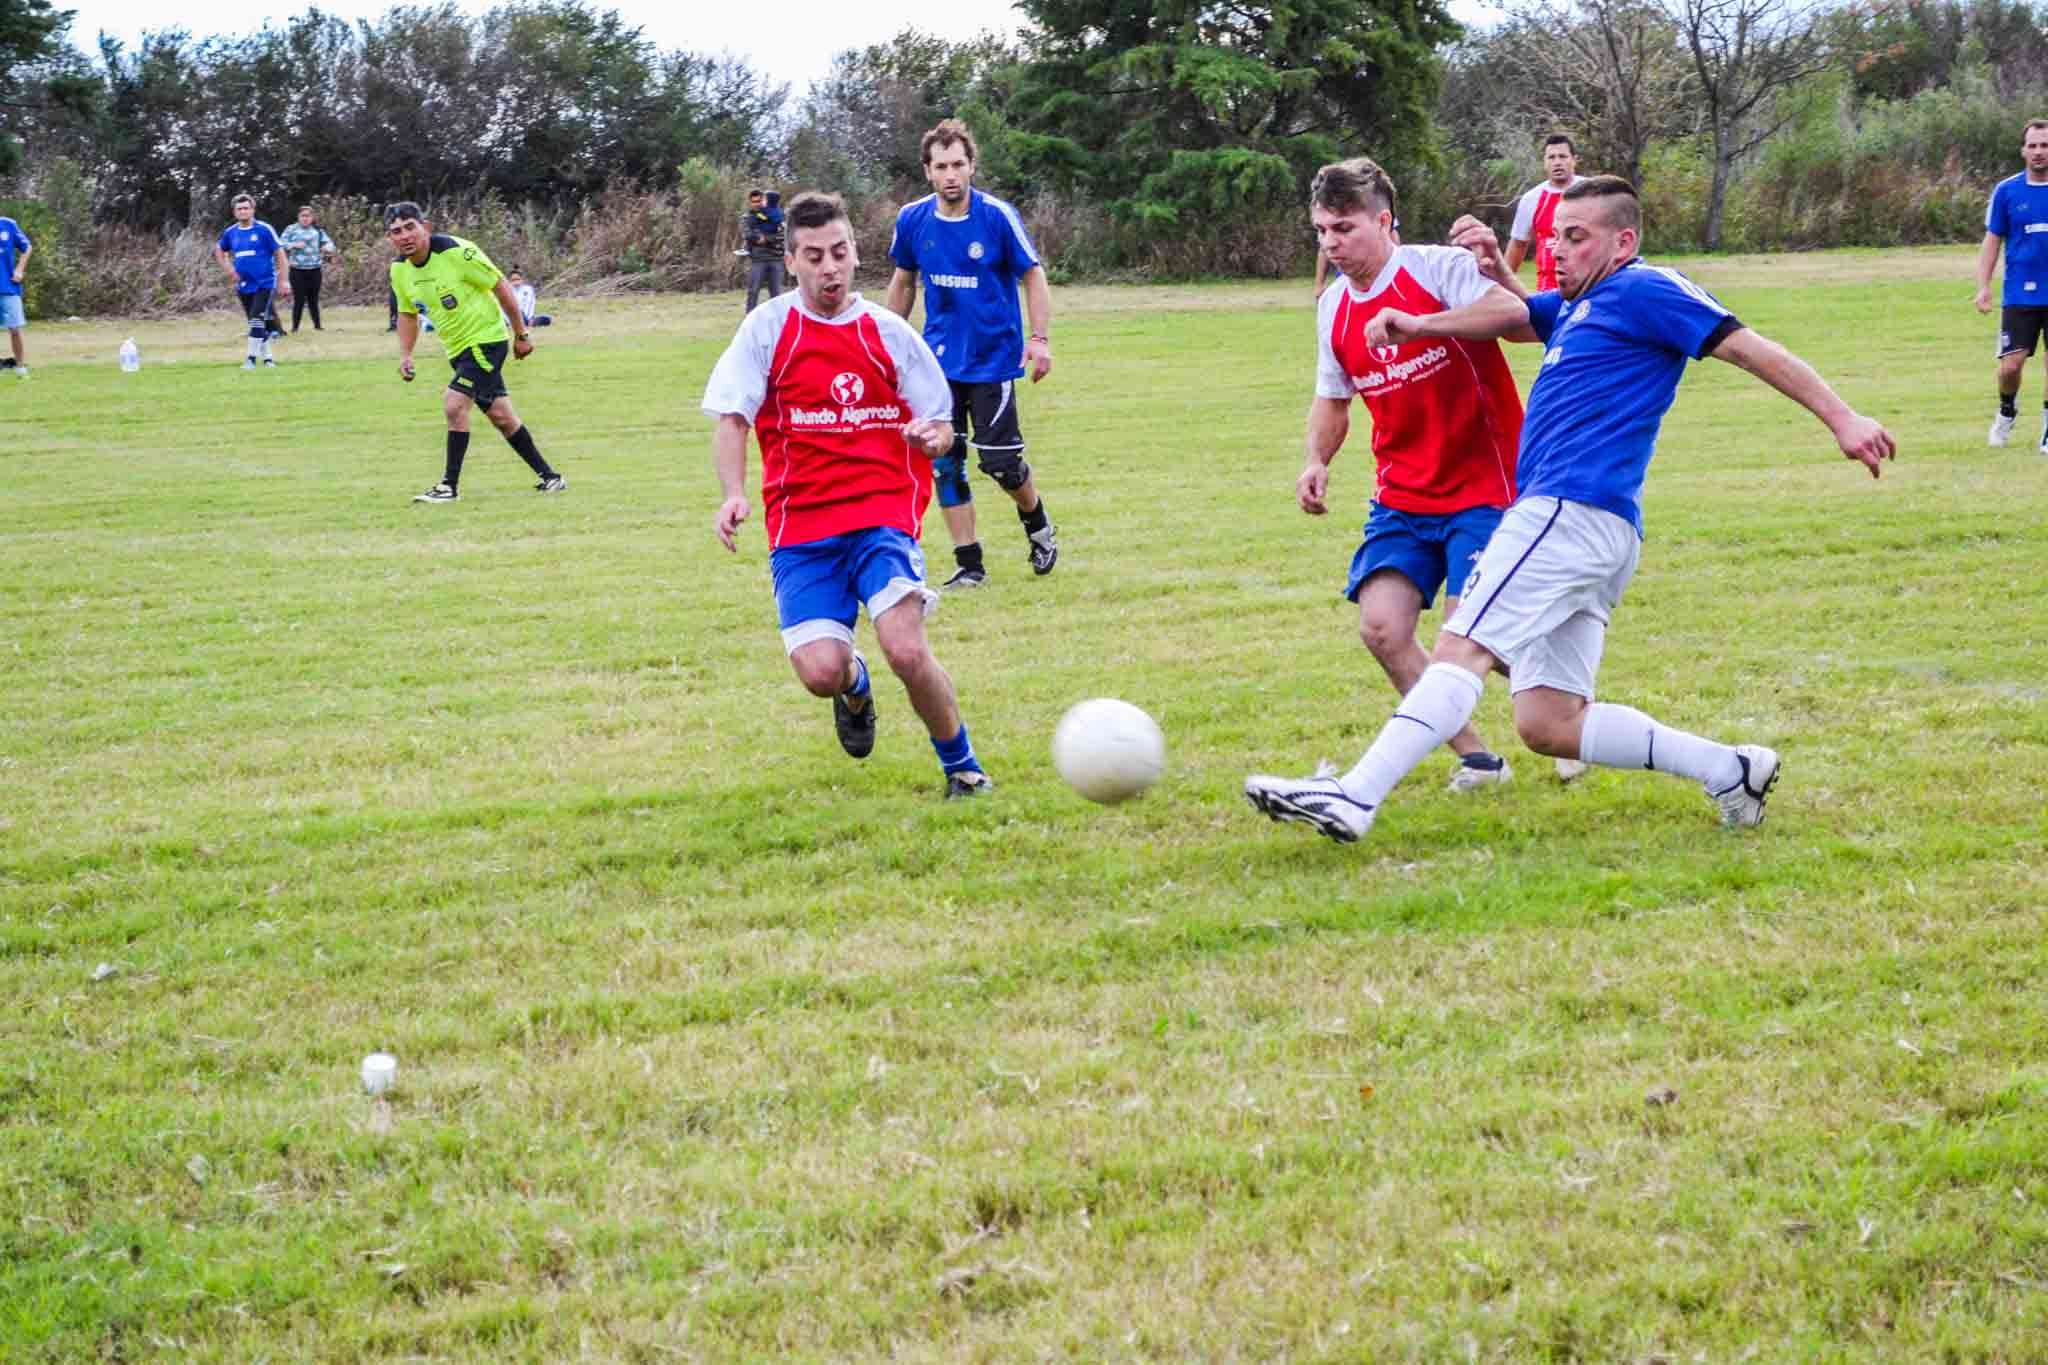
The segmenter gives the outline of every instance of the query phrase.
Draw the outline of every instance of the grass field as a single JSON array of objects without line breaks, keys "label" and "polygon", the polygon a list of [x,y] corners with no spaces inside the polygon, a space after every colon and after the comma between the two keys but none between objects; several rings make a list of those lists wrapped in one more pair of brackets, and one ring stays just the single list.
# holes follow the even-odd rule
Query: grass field
[{"label": "grass field", "polygon": [[[516,400],[571,489],[546,500],[495,435],[478,434],[457,506],[412,506],[441,461],[437,387],[399,384],[380,315],[340,309],[329,334],[282,342],[277,373],[239,373],[238,317],[136,329],[144,371],[117,372],[115,325],[35,325],[30,382],[0,376],[8,493],[0,605],[0,1359],[188,1359],[2038,1360],[2048,1356],[2048,591],[2048,462],[2033,450],[2036,360],[2014,448],[1987,450],[1993,324],[1970,309],[1967,250],[1691,262],[1744,319],[1801,352],[1902,442],[1881,483],[1839,458],[1820,424],[1725,364],[1693,368],[1650,474],[1644,563],[1611,635],[1602,687],[1676,724],[1781,748],[1786,774],[1760,831],[1723,832],[1697,787],[1605,770],[1566,790],[1514,742],[1501,687],[1475,718],[1519,774],[1503,792],[1454,798],[1432,759],[1351,849],[1257,818],[1238,795],[1245,772],[1353,760],[1393,702],[1337,594],[1370,486],[1361,417],[1319,522],[1292,505],[1313,349],[1309,286],[1069,290],[1058,297],[1057,371],[1022,407],[1064,557],[1037,581],[1004,500],[979,484],[991,587],[945,604],[932,629],[998,793],[952,806],[899,687],[880,679],[881,745],[864,765],[845,760],[777,641],[758,514],[735,558],[717,547],[702,380],[739,316],[735,298],[574,304],[513,376]],[[1101,810],[1059,785],[1046,746],[1063,708],[1093,694],[1140,703],[1167,731],[1172,769],[1142,802]],[[379,1048],[400,1058],[388,1103],[360,1093],[358,1059]]]}]

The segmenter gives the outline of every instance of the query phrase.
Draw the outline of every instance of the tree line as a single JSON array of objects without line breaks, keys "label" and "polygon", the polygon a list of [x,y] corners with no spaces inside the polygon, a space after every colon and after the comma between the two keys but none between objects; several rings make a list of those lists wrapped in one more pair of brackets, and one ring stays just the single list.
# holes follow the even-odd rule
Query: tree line
[{"label": "tree line", "polygon": [[[398,196],[454,206],[462,224],[586,287],[723,286],[736,198],[750,182],[846,191],[862,224],[883,232],[893,204],[923,191],[916,138],[941,116],[965,117],[981,139],[980,182],[1019,202],[1061,274],[1281,274],[1302,269],[1313,249],[1300,213],[1306,180],[1322,162],[1369,151],[1402,186],[1404,230],[1425,238],[1473,206],[1499,217],[1535,173],[1543,135],[1562,128],[1578,139],[1582,169],[1624,173],[1643,188],[1654,248],[1781,247],[1967,238],[1992,181],[2014,168],[2020,121],[2048,106],[2048,22],[2023,0],[1505,0],[1499,23],[1464,30],[1438,0],[1017,0],[1017,30],[955,43],[908,30],[840,53],[826,77],[801,93],[734,58],[660,49],[620,15],[587,0],[515,0],[477,17],[446,4],[397,6],[378,18],[349,22],[315,9],[255,34],[200,36],[175,28],[83,49],[49,0],[0,0],[0,195],[69,253],[109,261],[104,277],[140,271],[163,307],[181,307],[179,238],[217,232],[232,193],[254,193],[272,218],[313,202],[374,236],[374,205]],[[95,308],[90,268],[77,273],[69,312]]]}]

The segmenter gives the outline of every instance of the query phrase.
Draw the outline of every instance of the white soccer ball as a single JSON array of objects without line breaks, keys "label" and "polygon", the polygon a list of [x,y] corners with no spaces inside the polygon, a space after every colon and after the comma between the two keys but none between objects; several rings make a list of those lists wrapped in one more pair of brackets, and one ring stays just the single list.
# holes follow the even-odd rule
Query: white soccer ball
[{"label": "white soccer ball", "polygon": [[1144,710],[1120,700],[1100,698],[1078,703],[1067,711],[1056,728],[1052,744],[1053,761],[1062,778],[1078,793],[1091,800],[1109,805],[1142,793],[1162,775],[1167,760],[1163,732]]}]

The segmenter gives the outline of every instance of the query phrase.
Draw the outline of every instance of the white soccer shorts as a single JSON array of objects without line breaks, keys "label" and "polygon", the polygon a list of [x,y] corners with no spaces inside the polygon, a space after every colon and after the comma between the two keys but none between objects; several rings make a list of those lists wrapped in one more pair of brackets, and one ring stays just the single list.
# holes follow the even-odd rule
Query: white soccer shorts
[{"label": "white soccer shorts", "polygon": [[1628,520],[1589,505],[1546,496],[1518,501],[1505,514],[1468,579],[1457,611],[1444,628],[1473,640],[1509,666],[1511,693],[1544,686],[1592,700],[1607,624],[1637,566],[1642,542]]}]

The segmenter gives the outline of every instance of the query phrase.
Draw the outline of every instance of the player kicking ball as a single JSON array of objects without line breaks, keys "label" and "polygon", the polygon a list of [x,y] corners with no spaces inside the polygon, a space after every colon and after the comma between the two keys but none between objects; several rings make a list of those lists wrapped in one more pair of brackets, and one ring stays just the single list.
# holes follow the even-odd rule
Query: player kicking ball
[{"label": "player kicking ball", "polygon": [[1886,428],[1854,411],[1802,359],[1747,328],[1694,282],[1637,257],[1641,212],[1632,186],[1622,178],[1599,175],[1565,190],[1555,218],[1560,289],[1527,296],[1501,259],[1492,230],[1468,217],[1453,225],[1452,241],[1475,252],[1486,275],[1527,301],[1523,316],[1505,319],[1482,302],[1423,316],[1388,309],[1373,317],[1366,336],[1372,346],[1397,345],[1425,336],[1477,338],[1532,333],[1547,348],[1526,409],[1517,468],[1518,496],[1488,543],[1428,667],[1364,756],[1348,773],[1297,779],[1253,774],[1244,786],[1250,804],[1275,820],[1303,823],[1342,843],[1360,839],[1400,779],[1468,722],[1492,670],[1507,665],[1518,733],[1537,753],[1623,769],[1652,769],[1700,782],[1726,826],[1757,826],[1781,767],[1778,753],[1757,744],[1732,746],[1669,727],[1630,706],[1592,701],[1608,620],[1637,566],[1642,530],[1639,496],[1658,431],[1688,360],[1713,356],[1744,369],[1811,411],[1831,430],[1842,452],[1877,476],[1896,445]]},{"label": "player kicking ball", "polygon": [[873,751],[877,706],[865,658],[853,647],[859,611],[865,606],[881,648],[929,733],[945,778],[947,800],[976,797],[990,788],[959,714],[952,680],[933,655],[923,623],[938,597],[927,584],[918,536],[933,492],[932,459],[952,449],[951,390],[937,360],[920,335],[897,315],[868,303],[851,287],[859,262],[851,226],[838,196],[805,193],[787,206],[785,260],[799,287],[751,310],[710,376],[701,406],[715,421],[713,457],[723,496],[714,529],[725,549],[736,551],[736,530],[751,512],[746,487],[748,429],[752,427],[762,455],[762,502],[781,634],[796,676],[814,696],[832,698],[837,737],[845,752],[858,760]]},{"label": "player kicking ball", "polygon": [[505,385],[506,354],[522,360],[534,351],[524,319],[508,326],[508,318],[521,319],[519,304],[502,273],[472,241],[434,232],[419,204],[405,200],[386,207],[387,236],[396,254],[389,276],[398,307],[399,375],[409,384],[415,377],[413,353],[421,330],[420,312],[423,308],[455,371],[445,392],[446,454],[443,479],[413,500],[419,503],[449,503],[459,499],[459,483],[470,436],[471,409],[478,406],[538,477],[536,492],[555,493],[566,489],[566,480],[544,459],[529,429],[519,420]]}]

